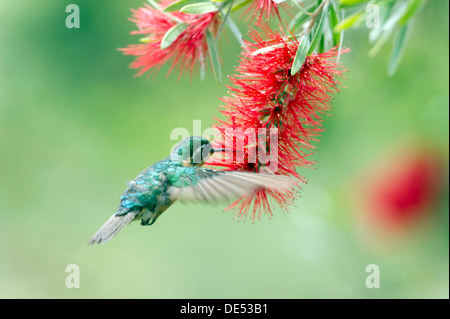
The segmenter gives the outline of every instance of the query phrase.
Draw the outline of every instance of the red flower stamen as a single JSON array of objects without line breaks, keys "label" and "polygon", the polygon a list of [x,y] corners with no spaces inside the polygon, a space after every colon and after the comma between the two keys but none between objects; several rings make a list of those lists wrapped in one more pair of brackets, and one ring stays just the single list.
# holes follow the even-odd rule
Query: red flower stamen
[{"label": "red flower stamen", "polygon": [[[325,53],[308,55],[299,73],[291,76],[291,68],[299,43],[295,36],[287,36],[281,31],[274,31],[263,25],[261,33],[253,30],[249,33],[252,41],[247,42],[241,55],[240,64],[236,69],[237,74],[230,78],[233,86],[229,88],[229,96],[221,98],[225,104],[221,110],[225,120],[216,119],[215,127],[221,136],[222,147],[233,145],[235,153],[223,160],[215,158],[210,161],[210,165],[222,166],[234,170],[259,172],[264,173],[268,172],[271,164],[261,160],[261,155],[257,151],[261,147],[259,140],[249,142],[248,135],[243,133],[249,129],[257,130],[262,128],[278,130],[277,154],[269,154],[277,157],[277,167],[276,174],[289,175],[302,181],[306,181],[297,171],[297,167],[311,167],[314,163],[308,157],[314,150],[312,143],[318,141],[318,137],[324,129],[322,128],[323,116],[331,110],[332,94],[339,92],[337,77],[341,77],[344,70],[336,60],[338,52],[335,48]],[[296,190],[287,193],[259,190],[250,196],[243,197],[231,205],[228,209],[236,209],[239,219],[247,215],[253,205],[251,216],[253,221],[260,218],[263,211],[270,217],[272,213],[269,205],[270,199],[285,210],[293,201]],[[246,141],[242,150],[237,147],[236,140]],[[272,138],[268,133],[264,142],[269,145]],[[250,155],[256,153],[256,162],[249,161]],[[238,161],[235,155],[239,153],[242,160]]]},{"label": "red flower stamen", "polygon": [[276,15],[281,21],[280,15],[278,9],[278,5],[275,1],[271,0],[254,0],[250,6],[246,11],[245,14],[250,17],[252,18],[257,16],[257,20],[259,24],[260,23],[262,19],[269,20],[271,16],[272,16]]}]

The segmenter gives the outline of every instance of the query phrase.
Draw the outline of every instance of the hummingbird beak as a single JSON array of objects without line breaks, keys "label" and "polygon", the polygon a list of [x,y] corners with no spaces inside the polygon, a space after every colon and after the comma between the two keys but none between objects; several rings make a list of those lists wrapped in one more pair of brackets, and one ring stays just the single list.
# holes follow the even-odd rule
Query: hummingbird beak
[{"label": "hummingbird beak", "polygon": [[214,153],[219,152],[229,151],[232,151],[232,149],[222,148],[214,148],[216,149],[212,149],[213,154]]}]

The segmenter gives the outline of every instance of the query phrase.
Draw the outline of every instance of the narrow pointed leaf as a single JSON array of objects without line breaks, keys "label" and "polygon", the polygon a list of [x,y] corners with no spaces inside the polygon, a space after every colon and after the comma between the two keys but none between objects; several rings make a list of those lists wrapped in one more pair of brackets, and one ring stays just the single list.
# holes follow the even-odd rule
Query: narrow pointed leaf
[{"label": "narrow pointed leaf", "polygon": [[181,0],[173,3],[164,8],[163,12],[169,12],[178,11],[184,7],[184,6],[197,3],[204,2],[209,2],[209,0]]},{"label": "narrow pointed leaf", "polygon": [[335,28],[339,23],[339,17],[337,11],[337,10],[334,5],[334,3],[333,2],[330,6],[330,14],[329,16],[331,33],[332,33],[333,42],[333,46],[339,45],[340,41],[341,32],[335,32]]},{"label": "narrow pointed leaf", "polygon": [[303,36],[300,43],[295,55],[291,70],[291,74],[292,76],[296,74],[301,68],[306,58],[309,45],[308,37],[307,36]]},{"label": "narrow pointed leaf", "polygon": [[206,71],[206,64],[204,56],[202,51],[201,50],[199,58],[200,70],[200,80],[203,81],[205,77]]},{"label": "narrow pointed leaf", "polygon": [[398,66],[404,51],[411,23],[406,24],[400,27],[397,33],[391,53],[388,65],[388,75],[391,76],[394,74]]},{"label": "narrow pointed leaf", "polygon": [[405,12],[399,21],[399,24],[403,25],[404,24],[405,24],[418,12],[420,8],[424,5],[425,1],[421,0],[410,0],[408,3],[407,7]]},{"label": "narrow pointed leaf", "polygon": [[161,42],[161,49],[165,49],[169,47],[186,29],[189,25],[182,23],[174,26],[167,31],[163,38]]},{"label": "narrow pointed leaf", "polygon": [[302,12],[299,12],[291,21],[289,24],[289,28],[295,32],[308,18],[310,18],[309,16]]},{"label": "narrow pointed leaf", "polygon": [[340,0],[341,5],[346,6],[348,6],[360,4],[364,2],[366,2],[369,0]]},{"label": "narrow pointed leaf", "polygon": [[235,23],[231,17],[228,17],[226,24],[228,28],[232,33],[240,44],[242,46],[244,46],[243,37],[238,27]]},{"label": "narrow pointed leaf", "polygon": [[235,1],[235,2],[232,7],[232,12],[234,12],[240,9],[253,1],[254,0],[243,0],[241,1]]},{"label": "narrow pointed leaf", "polygon": [[364,16],[364,12],[358,12],[344,19],[337,24],[334,29],[334,32],[339,32],[346,29],[350,28],[355,25],[356,25],[361,21]]},{"label": "narrow pointed leaf", "polygon": [[204,14],[212,12],[218,11],[219,8],[214,4],[210,2],[203,2],[199,3],[191,4],[185,6],[181,8],[180,12],[191,14]]},{"label": "narrow pointed leaf", "polygon": [[215,41],[214,40],[210,32],[206,31],[206,36],[211,65],[213,70],[213,73],[217,81],[218,85],[220,85],[222,81],[222,74],[220,62],[218,52]]},{"label": "narrow pointed leaf", "polygon": [[[388,3],[382,3],[381,7],[380,8],[380,16],[381,14],[380,20],[382,26],[383,24],[383,27],[390,16],[391,16],[395,3],[391,2],[386,2]],[[382,34],[383,32],[383,28],[381,27],[377,27],[379,28],[372,28],[372,29],[369,33],[369,43],[373,44],[374,43],[375,43]]]},{"label": "narrow pointed leaf", "polygon": [[225,25],[228,19],[232,8],[231,3],[228,8],[225,12],[221,9],[220,8],[220,13],[222,17],[222,21],[218,29],[216,36],[217,39],[220,39],[222,33]]},{"label": "narrow pointed leaf", "polygon": [[[310,18],[311,17],[304,12],[300,10],[290,22],[289,24],[289,28],[295,32],[304,22]],[[303,9],[306,11],[309,12],[316,10],[317,5],[313,3],[309,6]]]},{"label": "narrow pointed leaf", "polygon": [[382,32],[372,48],[369,51],[369,56],[374,57],[380,50],[386,42],[389,37],[392,33],[397,24],[404,13],[406,9],[406,3],[399,3],[399,5],[394,8],[392,14],[382,27]]},{"label": "narrow pointed leaf", "polygon": [[321,12],[317,23],[316,24],[315,31],[312,39],[311,44],[307,52],[307,55],[311,55],[319,42],[323,34],[324,27],[327,15],[328,15],[329,3],[330,2],[326,3]]}]

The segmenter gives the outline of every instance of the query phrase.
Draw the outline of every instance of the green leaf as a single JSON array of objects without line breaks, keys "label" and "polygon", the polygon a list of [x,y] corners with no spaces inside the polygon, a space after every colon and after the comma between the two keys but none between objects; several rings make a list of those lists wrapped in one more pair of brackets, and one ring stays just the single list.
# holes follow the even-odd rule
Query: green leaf
[{"label": "green leaf", "polygon": [[410,0],[408,3],[406,10],[402,17],[400,18],[399,23],[400,25],[404,25],[405,24],[417,13],[420,8],[424,5],[425,1],[421,0]]},{"label": "green leaf", "polygon": [[394,74],[398,66],[404,51],[406,42],[410,28],[411,23],[407,23],[409,24],[403,25],[401,26],[398,31],[395,38],[388,65],[388,75],[391,76]]},{"label": "green leaf", "polygon": [[308,55],[312,54],[322,36],[326,19],[328,12],[329,6],[329,2],[327,2],[324,6],[320,14],[318,22],[316,24],[315,31],[312,39],[311,44],[307,52],[307,56]]},{"label": "green leaf", "polygon": [[340,32],[343,30],[353,27],[354,25],[358,25],[362,20],[365,14],[365,12],[358,12],[354,14],[353,14],[339,22],[335,27],[334,30],[334,32]]},{"label": "green leaf", "polygon": [[203,51],[200,51],[199,59],[200,69],[200,80],[203,81],[205,77],[206,71],[206,66],[205,59],[203,53]]},{"label": "green leaf", "polygon": [[244,46],[243,37],[238,27],[232,19],[233,18],[229,17],[228,18],[226,22],[228,28],[232,33],[240,44],[242,46]]},{"label": "green leaf", "polygon": [[339,24],[339,19],[338,15],[337,10],[334,5],[334,3],[333,2],[330,6],[330,14],[329,16],[331,33],[332,33],[333,42],[333,46],[335,46],[340,43],[341,32],[336,32],[334,31],[335,27]]},{"label": "green leaf", "polygon": [[210,32],[208,30],[206,33],[207,44],[210,58],[210,60],[214,75],[219,86],[221,84],[222,80],[222,74],[220,62],[218,52],[215,41],[214,40]]},{"label": "green leaf", "polygon": [[386,42],[393,30],[393,28],[387,28],[389,29],[385,29],[379,37],[372,48],[370,49],[368,53],[369,57],[374,57],[380,50]]},{"label": "green leaf", "polygon": [[169,12],[178,11],[185,6],[191,4],[203,2],[209,2],[209,0],[181,0],[173,3],[164,8],[163,12]]},{"label": "green leaf", "polygon": [[[380,19],[381,25],[383,25],[384,26],[389,17],[390,17],[393,10],[395,4],[393,2],[383,3],[383,1],[380,5]],[[379,39],[383,32],[383,28],[381,27],[377,27],[379,28],[372,28],[372,29],[369,33],[369,43],[373,43]]]},{"label": "green leaf", "polygon": [[167,31],[164,36],[161,42],[161,48],[162,50],[167,48],[185,31],[188,26],[187,24],[181,23],[174,26]]},{"label": "green leaf", "polygon": [[399,20],[403,15],[406,9],[406,3],[400,3],[391,11],[393,11],[392,15],[388,19],[381,28],[382,28],[382,32],[372,48],[369,51],[369,57],[373,57],[379,52],[383,45],[384,45],[396,26]]},{"label": "green leaf", "polygon": [[218,39],[220,38],[223,31],[223,29],[228,19],[232,8],[231,3],[230,4],[228,8],[225,13],[222,9],[229,3],[225,3],[219,10],[222,17],[222,21],[219,27],[217,32],[216,37]]},{"label": "green leaf", "polygon": [[214,4],[210,2],[199,2],[201,3],[190,4],[185,6],[181,8],[180,12],[191,14],[204,14],[212,12],[218,11],[219,8]]},{"label": "green leaf", "polygon": [[295,75],[301,68],[305,60],[307,55],[307,51],[309,47],[309,43],[308,38],[307,36],[303,36],[300,41],[301,41],[295,55],[291,70],[291,76]]},{"label": "green leaf", "polygon": [[239,1],[235,1],[235,2],[232,7],[232,12],[236,12],[235,11],[240,9],[253,1],[254,0],[243,0]]},{"label": "green leaf", "polygon": [[310,17],[303,12],[299,12],[291,21],[289,24],[289,28],[295,32],[296,28],[297,29]]},{"label": "green leaf", "polygon": [[[300,10],[290,22],[289,24],[289,28],[295,32],[304,22],[310,18],[311,17],[304,12]],[[315,10],[317,6],[317,5],[313,3],[307,7],[303,9],[308,12]]]},{"label": "green leaf", "polygon": [[366,2],[369,0],[340,0],[341,5],[344,6],[348,6],[360,4],[364,2]]}]

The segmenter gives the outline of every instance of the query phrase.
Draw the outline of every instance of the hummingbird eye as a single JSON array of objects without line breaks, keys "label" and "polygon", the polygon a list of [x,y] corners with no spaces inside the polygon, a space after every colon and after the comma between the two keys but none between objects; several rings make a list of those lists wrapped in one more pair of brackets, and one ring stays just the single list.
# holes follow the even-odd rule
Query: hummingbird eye
[{"label": "hummingbird eye", "polygon": [[187,139],[180,141],[177,145],[177,149],[172,154],[176,157],[173,159],[182,161],[186,165],[190,166],[203,165],[206,161],[214,152],[212,146],[208,140],[197,136],[192,136]]},{"label": "hummingbird eye", "polygon": [[202,146],[202,156],[205,160],[206,159],[215,152],[212,146],[208,141],[205,145]]}]

